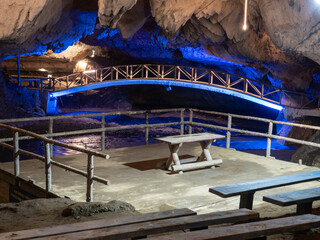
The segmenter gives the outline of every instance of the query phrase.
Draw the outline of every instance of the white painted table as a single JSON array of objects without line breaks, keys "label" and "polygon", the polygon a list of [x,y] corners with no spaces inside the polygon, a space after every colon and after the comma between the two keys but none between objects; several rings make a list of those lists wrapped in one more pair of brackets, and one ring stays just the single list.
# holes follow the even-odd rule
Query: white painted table
[{"label": "white painted table", "polygon": [[[216,134],[206,133],[198,133],[196,134],[190,134],[170,136],[158,138],[154,138],[158,141],[167,143],[169,147],[170,152],[170,156],[166,163],[166,168],[174,172],[179,172],[181,175],[183,172],[183,170],[190,170],[207,167],[216,168],[214,166],[222,163],[222,159],[217,159],[213,160],[210,153],[210,147],[212,143],[217,139],[221,139],[226,137],[225,136]],[[200,156],[192,159],[197,160],[192,163],[185,164],[181,164],[178,154],[178,152],[182,145],[188,142],[200,142],[200,144],[202,151]]]}]

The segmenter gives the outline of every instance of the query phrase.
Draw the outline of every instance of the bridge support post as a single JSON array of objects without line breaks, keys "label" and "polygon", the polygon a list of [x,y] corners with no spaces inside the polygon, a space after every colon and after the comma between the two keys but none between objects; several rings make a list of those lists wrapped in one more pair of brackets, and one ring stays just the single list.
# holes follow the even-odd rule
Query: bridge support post
[{"label": "bridge support post", "polygon": [[56,113],[57,109],[57,98],[55,97],[50,96],[50,94],[48,94],[47,104],[46,113],[49,115],[54,115]]}]

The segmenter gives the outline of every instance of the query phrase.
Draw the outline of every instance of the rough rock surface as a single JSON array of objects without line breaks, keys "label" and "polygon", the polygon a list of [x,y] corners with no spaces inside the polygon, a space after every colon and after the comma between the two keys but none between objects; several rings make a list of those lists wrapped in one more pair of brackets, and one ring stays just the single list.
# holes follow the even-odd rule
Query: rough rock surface
[{"label": "rough rock surface", "polygon": [[[302,164],[310,166],[320,167],[320,149],[318,148],[313,147],[309,146],[301,146],[292,157],[291,160],[293,162],[299,163],[299,160],[302,160]],[[311,136],[308,140],[309,141],[316,143],[320,143],[320,133],[318,130],[316,133]]]},{"label": "rough rock surface", "polygon": [[[320,49],[319,45],[320,13],[320,6],[315,1],[293,0],[280,1],[270,0],[249,0],[248,17],[248,31],[242,31],[244,11],[244,1],[240,0],[229,1],[225,0],[201,0],[197,1],[183,0],[166,1],[162,0],[97,0],[88,2],[83,0],[76,1],[68,0],[39,0],[31,3],[25,0],[3,0],[0,5],[0,59],[4,59],[21,54],[42,54],[48,51],[60,52],[80,40],[88,45],[101,47],[107,50],[111,59],[117,55],[121,59],[120,64],[130,62],[133,58],[145,62],[149,61],[153,62],[178,63],[187,65],[204,64],[214,67],[219,58],[230,60],[239,64],[243,68],[253,68],[261,77],[268,76],[281,79],[283,87],[296,91],[305,91],[309,86],[317,84],[312,75],[320,72]],[[87,50],[78,49],[82,52],[78,57],[86,55]]]},{"label": "rough rock surface", "polygon": [[[49,49],[60,52],[85,36],[92,34],[95,27],[119,29],[124,39],[131,38],[143,28],[148,32],[156,30],[146,26],[146,21],[153,21],[165,31],[157,33],[167,35],[168,40],[165,47],[169,47],[173,44],[186,44],[190,43],[203,46],[209,54],[245,64],[254,67],[263,74],[269,73],[282,80],[285,87],[294,90],[304,91],[312,81],[312,75],[319,70],[320,57],[319,36],[320,7],[315,1],[293,0],[284,1],[264,0],[259,1],[255,0],[249,1],[248,18],[248,31],[242,31],[244,6],[242,0],[229,1],[225,0],[202,0],[198,1],[182,0],[169,1],[161,0],[102,0],[87,2],[82,1],[40,0],[31,3],[25,0],[19,0],[13,1],[5,0],[1,2],[0,15],[0,59],[19,54],[32,53],[44,53]],[[151,41],[156,45],[161,43],[161,38],[152,38],[144,42],[145,46]],[[108,48],[116,48],[117,43],[113,42]],[[130,48],[123,54],[130,55]],[[98,16],[100,25],[95,25]],[[166,55],[166,48],[162,53]],[[112,38],[113,34],[106,36]],[[103,41],[98,44],[102,46]]]},{"label": "rough rock surface", "polygon": [[1,215],[0,222],[0,232],[4,232],[51,226],[100,219],[117,216],[126,215],[131,215],[136,214],[134,207],[127,203],[119,201],[113,201],[106,203],[77,203],[69,199],[57,198],[53,199],[41,199],[29,200],[18,203],[4,203],[0,204],[0,211]]}]

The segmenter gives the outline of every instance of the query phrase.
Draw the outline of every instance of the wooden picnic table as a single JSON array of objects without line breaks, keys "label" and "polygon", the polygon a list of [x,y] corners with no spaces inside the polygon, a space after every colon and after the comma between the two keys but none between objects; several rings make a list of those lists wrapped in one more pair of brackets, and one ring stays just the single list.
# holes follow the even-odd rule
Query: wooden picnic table
[{"label": "wooden picnic table", "polygon": [[[212,143],[217,139],[221,139],[226,137],[225,136],[216,134],[208,133],[198,133],[194,134],[189,134],[170,136],[155,138],[155,140],[169,144],[170,155],[166,163],[166,168],[174,172],[179,172],[181,175],[183,172],[183,170],[190,170],[207,167],[216,168],[214,166],[222,163],[222,159],[217,159],[213,160],[210,153],[210,147]],[[181,165],[181,163],[178,154],[179,149],[182,147],[183,143],[187,143],[189,142],[199,142],[202,149],[202,151],[199,157],[193,158],[196,162]]]},{"label": "wooden picnic table", "polygon": [[240,201],[239,208],[243,208],[252,209],[253,205],[253,200],[255,192],[273,188],[285,186],[300,183],[317,180],[320,179],[320,171],[311,171],[313,172],[308,172],[289,175],[270,178],[253,181],[234,184],[215,187],[209,188],[209,192],[210,192],[224,198],[227,198],[235,196],[240,195]]}]

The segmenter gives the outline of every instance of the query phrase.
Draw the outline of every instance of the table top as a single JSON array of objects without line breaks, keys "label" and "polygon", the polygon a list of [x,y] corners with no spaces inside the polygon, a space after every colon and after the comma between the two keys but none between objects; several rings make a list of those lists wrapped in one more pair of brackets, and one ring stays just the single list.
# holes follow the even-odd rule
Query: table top
[{"label": "table top", "polygon": [[244,193],[248,193],[278,187],[299,183],[316,180],[320,179],[320,171],[311,171],[313,172],[308,172],[276,177],[247,182],[240,183],[228,185],[209,188],[209,192],[210,192],[222,197],[227,197],[236,196]]},{"label": "table top", "polygon": [[223,135],[208,133],[198,133],[194,134],[187,134],[181,135],[169,136],[157,138],[155,138],[155,140],[168,143],[175,144],[190,142],[202,141],[220,139],[225,138],[225,136]]}]

